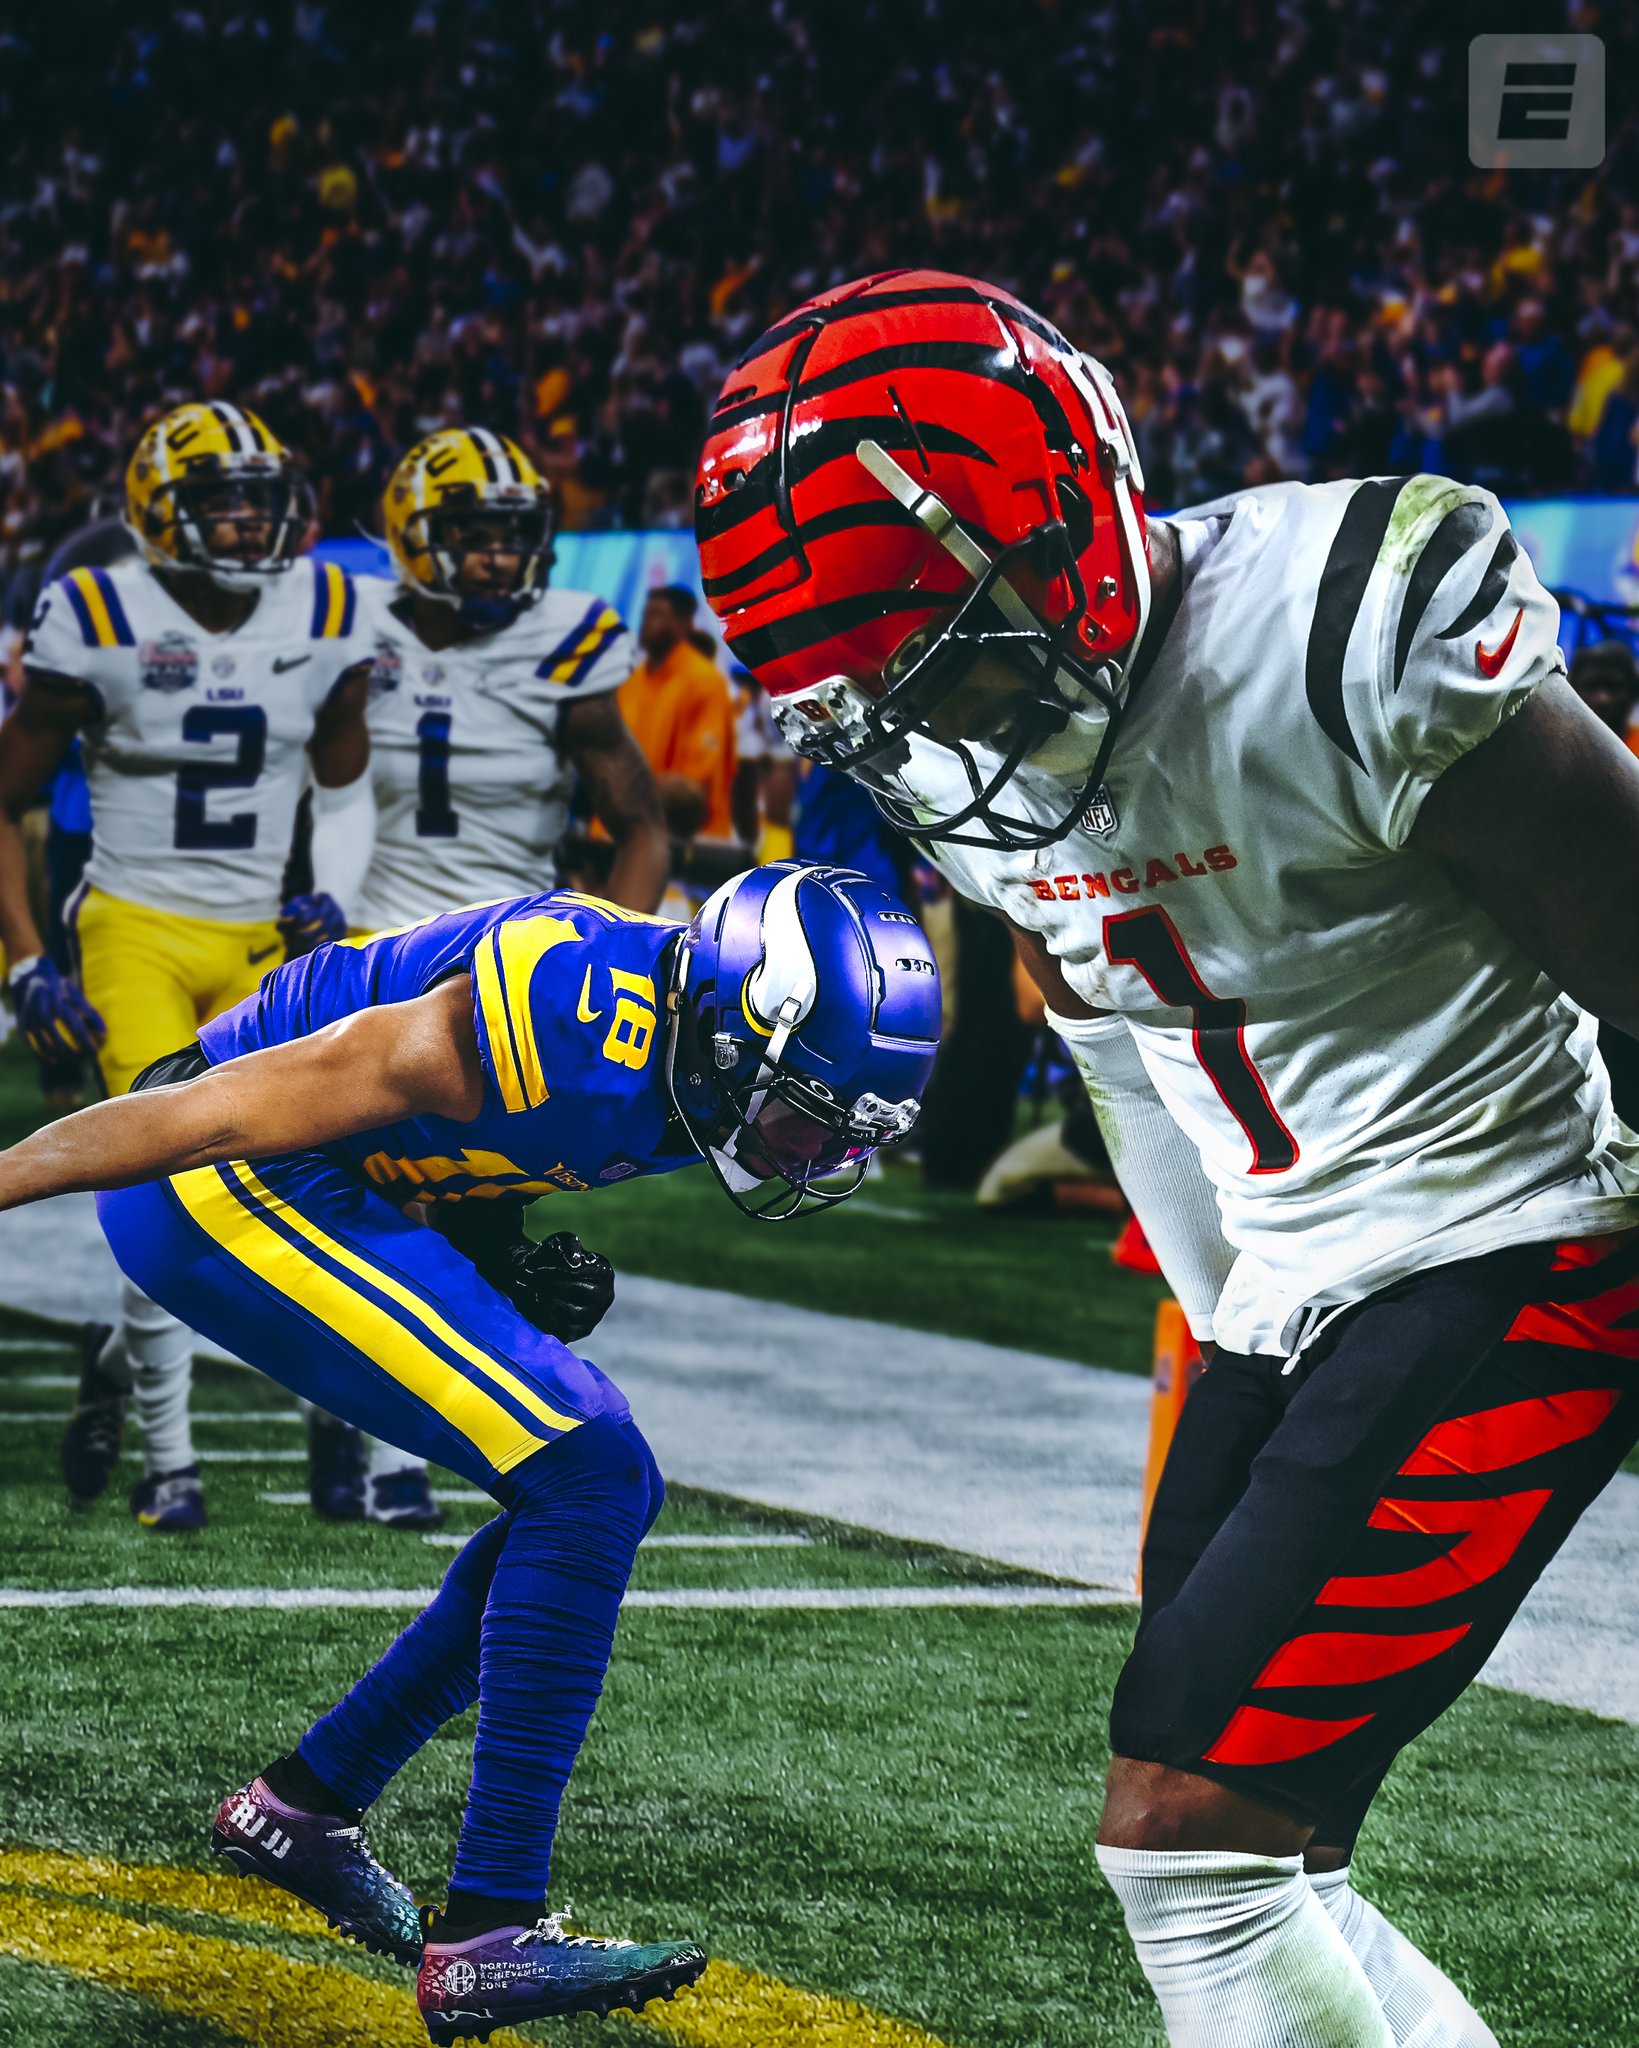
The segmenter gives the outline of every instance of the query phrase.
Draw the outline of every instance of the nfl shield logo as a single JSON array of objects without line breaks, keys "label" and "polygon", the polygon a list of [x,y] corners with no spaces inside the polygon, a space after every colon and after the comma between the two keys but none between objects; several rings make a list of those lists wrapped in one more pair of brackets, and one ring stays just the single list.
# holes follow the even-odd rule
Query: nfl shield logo
[{"label": "nfl shield logo", "polygon": [[1108,835],[1117,829],[1119,822],[1118,814],[1107,785],[1100,785],[1094,797],[1083,812],[1081,822],[1086,831],[1095,835]]}]

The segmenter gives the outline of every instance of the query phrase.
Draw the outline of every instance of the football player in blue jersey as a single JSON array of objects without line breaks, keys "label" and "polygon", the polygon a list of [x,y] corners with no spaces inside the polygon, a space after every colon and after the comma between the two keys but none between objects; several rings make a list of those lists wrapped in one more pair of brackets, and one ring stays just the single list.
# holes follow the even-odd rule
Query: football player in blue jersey
[{"label": "football player in blue jersey", "polygon": [[[939,977],[921,929],[895,899],[857,872],[784,863],[756,869],[723,886],[685,928],[565,891],[461,911],[292,961],[120,1097],[76,1113],[0,1155],[0,1209],[70,1190],[97,1189],[103,1230],[123,1270],[156,1300],[292,1389],[491,1493],[503,1510],[456,1557],[437,1596],[344,1700],[218,1811],[212,1844],[238,1867],[307,1899],[352,1939],[419,1966],[418,2000],[435,2043],[562,2012],[641,2006],[699,1975],[706,1958],[693,1943],[625,1944],[570,1938],[543,1911],[558,1804],[599,1693],[636,1548],[662,1503],[661,1474],[617,1387],[572,1349],[613,1297],[610,1270],[561,1237],[535,1246],[522,1230],[528,1200],[706,1161],[749,1214],[783,1217],[851,1193],[875,1149],[910,1130],[939,1036]],[[474,1699],[480,1705],[473,1777],[445,1909],[422,1922],[408,1891],[370,1855],[361,1818],[405,1760]]]}]

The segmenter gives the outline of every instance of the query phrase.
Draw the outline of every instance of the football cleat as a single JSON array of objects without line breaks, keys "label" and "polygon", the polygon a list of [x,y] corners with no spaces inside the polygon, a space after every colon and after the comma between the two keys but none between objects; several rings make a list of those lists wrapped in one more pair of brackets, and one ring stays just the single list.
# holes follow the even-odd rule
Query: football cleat
[{"label": "football cleat", "polygon": [[372,1854],[361,1825],[338,1816],[307,1813],[278,1799],[259,1777],[220,1803],[211,1832],[211,1851],[232,1863],[242,1877],[256,1877],[311,1905],[346,1939],[406,1965],[420,1962],[423,1946],[421,1921],[413,1896]]},{"label": "football cleat", "polygon": [[316,1408],[307,1417],[309,1499],[313,1511],[324,1519],[344,1522],[364,1519],[366,1503],[366,1450],[362,1434],[356,1427]]},{"label": "football cleat", "polygon": [[191,1533],[203,1530],[207,1523],[203,1492],[197,1465],[190,1465],[170,1473],[149,1475],[137,1482],[130,1495],[131,1512],[141,1527],[160,1533]]},{"label": "football cleat", "polygon": [[510,1926],[459,1939],[444,1936],[441,1915],[426,1916],[426,1945],[417,1982],[417,2001],[434,2048],[462,2040],[488,2041],[494,2028],[585,2011],[604,2016],[618,2007],[640,2013],[650,1999],[667,1999],[702,1975],[708,1959],[694,1942],[649,1944],[566,1934],[559,1913],[530,1925]]},{"label": "football cleat", "polygon": [[109,1324],[92,1322],[85,1324],[81,1334],[81,1370],[75,1406],[61,1441],[61,1464],[66,1487],[75,1506],[89,1506],[105,1492],[115,1471],[122,1444],[130,1390],[104,1369],[100,1360],[112,1331]]},{"label": "football cleat", "polygon": [[365,1515],[368,1520],[392,1528],[418,1532],[435,1532],[443,1527],[443,1514],[433,1499],[430,1477],[425,1467],[416,1465],[383,1475],[370,1475],[365,1488]]}]

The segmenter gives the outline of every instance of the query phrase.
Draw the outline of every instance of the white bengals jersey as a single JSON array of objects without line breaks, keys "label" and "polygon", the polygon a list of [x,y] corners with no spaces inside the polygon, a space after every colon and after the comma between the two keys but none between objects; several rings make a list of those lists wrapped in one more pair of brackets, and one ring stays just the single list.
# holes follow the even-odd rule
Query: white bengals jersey
[{"label": "white bengals jersey", "polygon": [[438,651],[427,647],[394,608],[400,587],[374,579],[365,587],[375,649],[371,704],[372,782],[377,814],[375,849],[358,899],[346,907],[356,930],[386,929],[473,903],[550,888],[556,879],[556,856],[567,822],[574,772],[559,748],[559,721],[568,703],[617,689],[631,671],[635,647],[618,613],[596,596],[551,587],[506,629]]},{"label": "white bengals jersey", "polygon": [[28,667],[72,677],[94,690],[100,709],[82,737],[94,832],[86,880],[109,895],[175,914],[231,922],[259,922],[275,918],[299,800],[307,778],[307,749],[319,713],[347,670],[368,659],[368,641],[360,636],[356,585],[337,565],[306,558],[263,583],[251,617],[233,632],[209,633],[173,600],[153,569],[140,560],[74,570],[46,588],[29,630],[24,657]]},{"label": "white bengals jersey", "polygon": [[1077,828],[1050,849],[1015,855],[936,845],[935,859],[958,888],[1042,935],[1077,995],[1126,1019],[1160,1100],[1200,1154],[1235,1261],[1212,1320],[1216,1341],[1238,1351],[1284,1352],[1299,1338],[1306,1309],[1353,1300],[1422,1268],[1517,1243],[1611,1230],[1639,1222],[1639,1142],[1614,1117],[1593,1023],[1408,835],[1431,784],[1561,670],[1556,611],[1490,494],[1432,477],[1260,488],[1182,516],[1183,600],[1114,748],[1107,782]]}]

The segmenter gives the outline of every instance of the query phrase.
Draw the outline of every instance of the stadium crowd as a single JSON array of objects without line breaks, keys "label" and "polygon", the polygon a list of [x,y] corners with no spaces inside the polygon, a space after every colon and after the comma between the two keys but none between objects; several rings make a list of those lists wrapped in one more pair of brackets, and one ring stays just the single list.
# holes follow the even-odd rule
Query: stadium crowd
[{"label": "stadium crowd", "polygon": [[[1465,34],[1443,5],[1104,0],[1095,5],[714,0],[709,8],[654,9],[624,0],[417,0],[384,36],[380,10],[254,0],[125,5],[78,0],[13,23],[0,90],[0,570],[25,579],[114,482],[142,423],[180,396],[224,395],[255,407],[307,460],[327,532],[370,524],[390,465],[418,435],[457,418],[513,432],[551,475],[566,525],[682,525],[705,405],[736,348],[804,293],[861,270],[925,261],[993,276],[1040,304],[1122,378],[1157,505],[1271,478],[1437,467],[1508,490],[1632,488],[1639,448],[1639,135],[1625,110],[1599,174],[1486,176],[1465,162]],[[1613,80],[1639,55],[1639,14],[1582,9],[1575,24],[1604,34]]]}]

